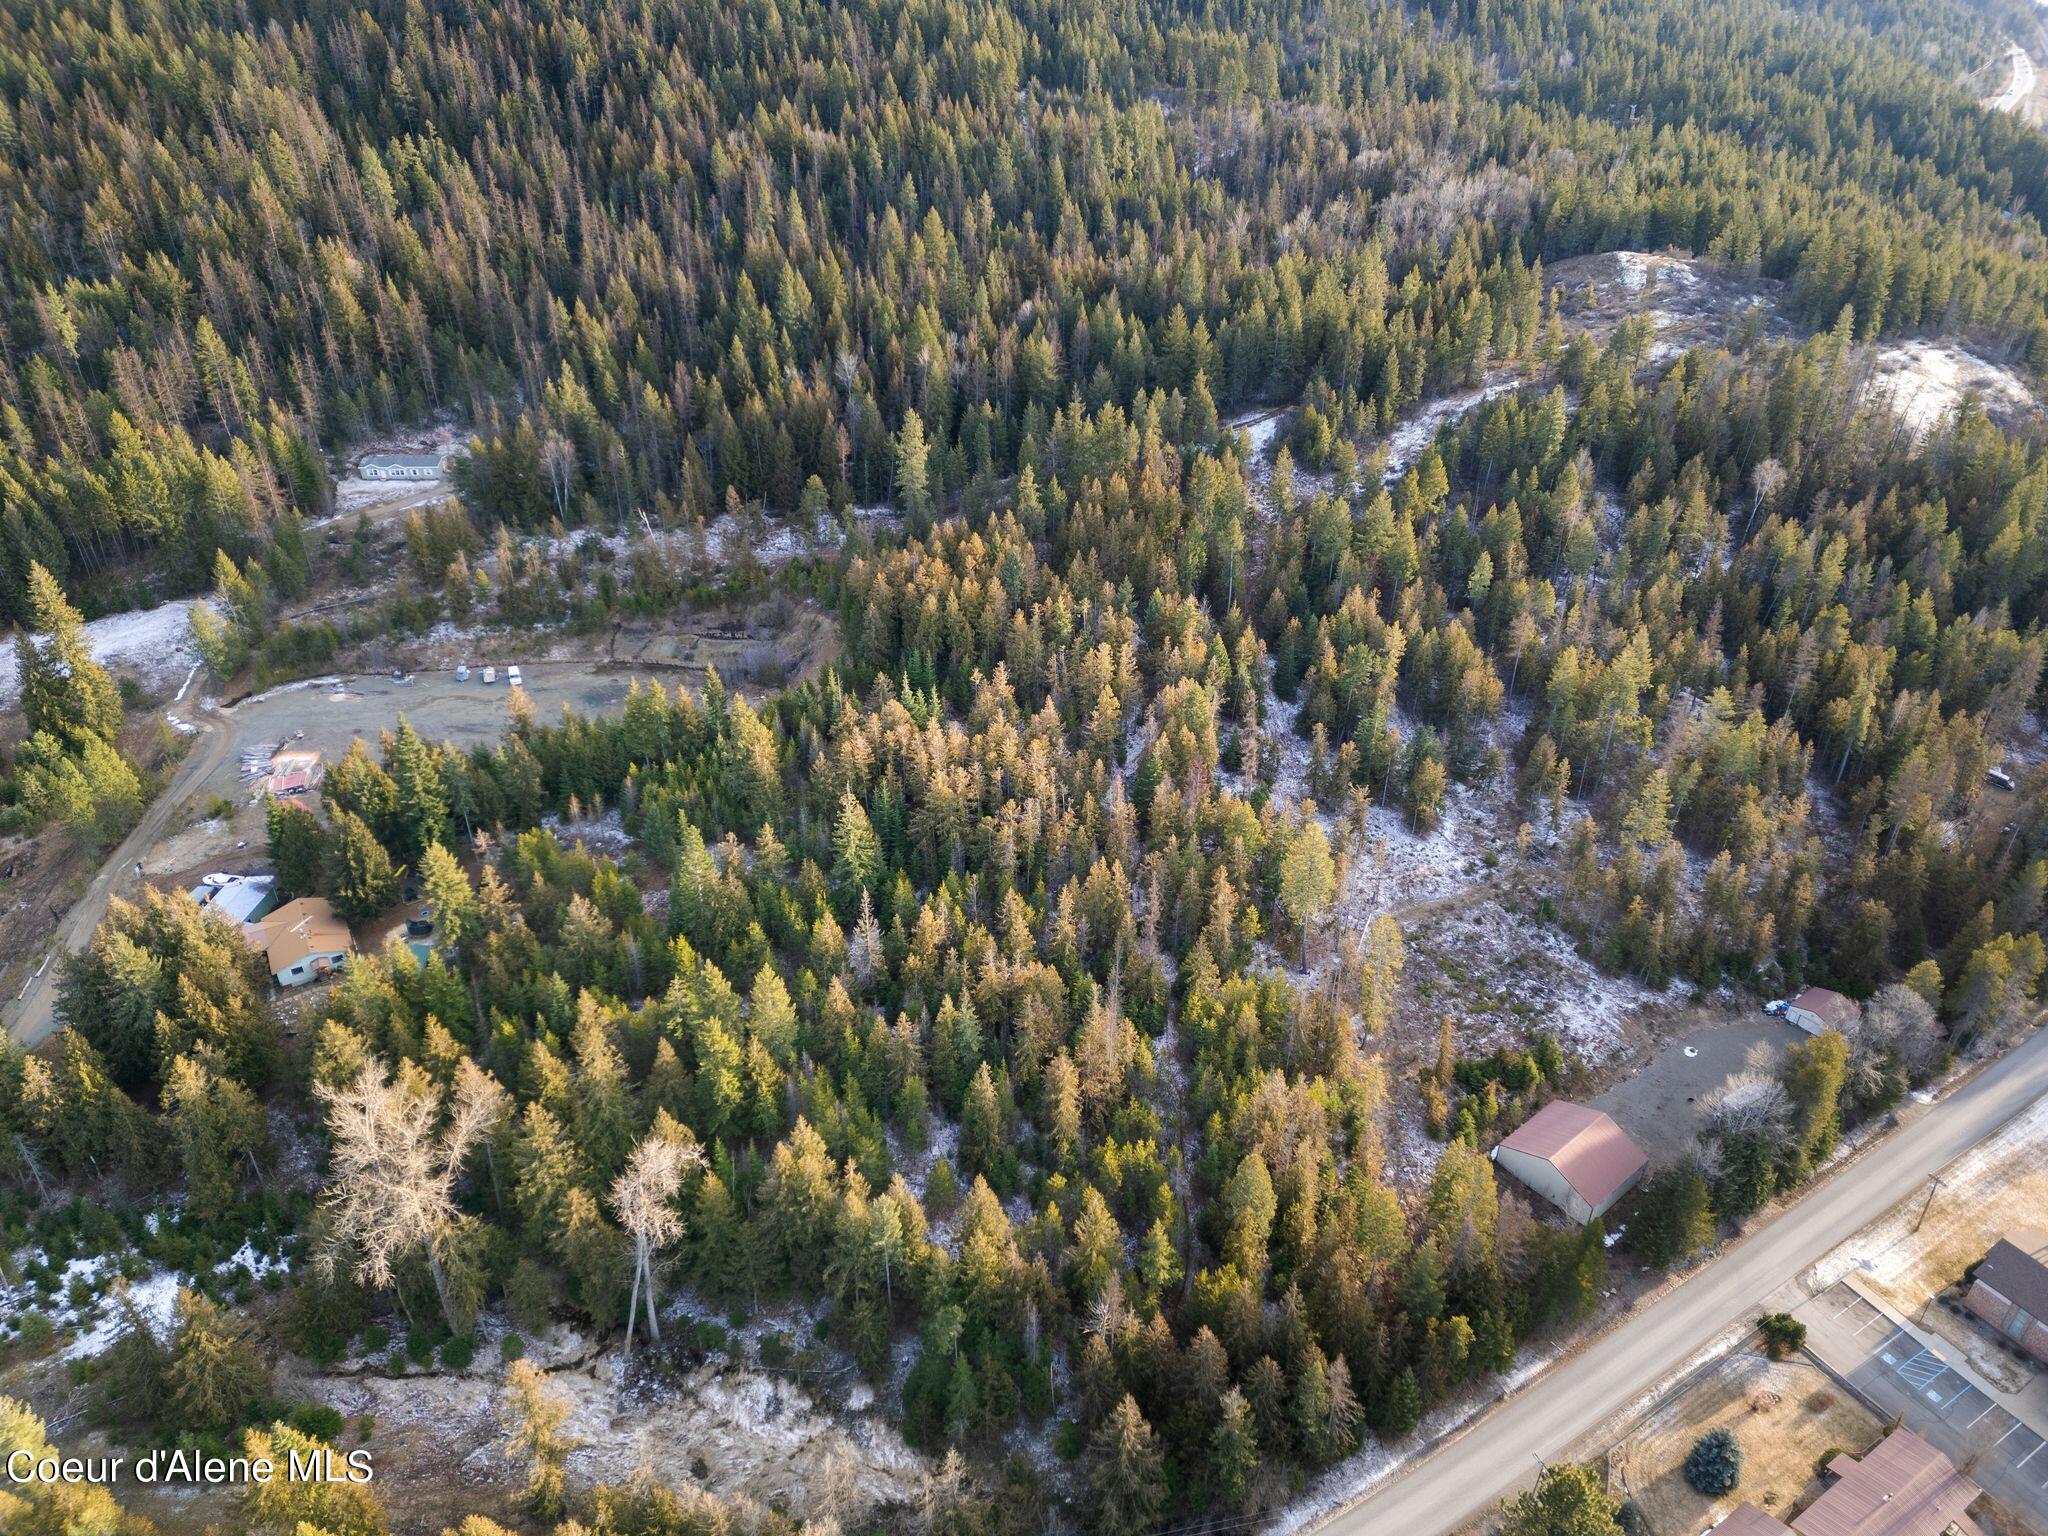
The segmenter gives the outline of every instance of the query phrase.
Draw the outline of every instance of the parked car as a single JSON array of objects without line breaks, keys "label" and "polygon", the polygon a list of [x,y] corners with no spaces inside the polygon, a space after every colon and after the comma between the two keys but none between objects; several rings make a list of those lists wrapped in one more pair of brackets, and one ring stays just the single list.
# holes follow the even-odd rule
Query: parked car
[{"label": "parked car", "polygon": [[2001,768],[1991,768],[1986,775],[1989,783],[1998,788],[2007,791],[2013,791],[2016,787],[2014,779],[2008,772]]},{"label": "parked car", "polygon": [[483,669],[482,682],[487,685],[495,684],[497,680],[497,670],[495,666],[487,666]]},{"label": "parked car", "polygon": [[516,663],[507,666],[506,673],[508,685],[515,688],[524,686],[520,667]]},{"label": "parked car", "polygon": [[455,674],[457,682],[467,682],[470,675],[470,667],[465,663],[458,665]]}]

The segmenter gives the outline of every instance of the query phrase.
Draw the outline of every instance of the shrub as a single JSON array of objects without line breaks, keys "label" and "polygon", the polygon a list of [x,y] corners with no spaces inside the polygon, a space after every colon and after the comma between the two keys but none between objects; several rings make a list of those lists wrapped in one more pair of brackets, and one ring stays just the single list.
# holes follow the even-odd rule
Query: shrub
[{"label": "shrub", "polygon": [[1632,1499],[1625,1499],[1618,1508],[1615,1519],[1625,1536],[1644,1536],[1646,1525],[1640,1506]]},{"label": "shrub", "polygon": [[339,1412],[323,1404],[309,1402],[298,1404],[291,1408],[285,1420],[290,1427],[311,1438],[330,1443],[337,1441],[344,1430],[345,1420]]},{"label": "shrub", "polygon": [[522,1337],[517,1334],[507,1334],[501,1342],[499,1350],[501,1359],[505,1364],[510,1364],[524,1357],[526,1348]]},{"label": "shrub", "polygon": [[1759,1323],[1767,1354],[1774,1360],[1782,1359],[1803,1347],[1807,1331],[1805,1325],[1785,1312],[1763,1315]]},{"label": "shrub", "polygon": [[1732,1431],[1722,1426],[1702,1435],[1689,1452],[1683,1468],[1686,1481],[1697,1491],[1709,1497],[1718,1497],[1733,1491],[1740,1481],[1742,1462],[1741,1449]]},{"label": "shrub", "polygon": [[459,1371],[467,1368],[473,1360],[475,1351],[475,1340],[469,1337],[458,1337],[446,1341],[439,1347],[439,1359],[444,1368]]}]

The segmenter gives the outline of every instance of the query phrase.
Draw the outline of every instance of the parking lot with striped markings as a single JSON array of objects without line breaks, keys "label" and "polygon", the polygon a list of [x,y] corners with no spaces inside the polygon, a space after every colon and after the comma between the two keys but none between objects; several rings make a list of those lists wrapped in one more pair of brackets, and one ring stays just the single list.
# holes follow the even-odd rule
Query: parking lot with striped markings
[{"label": "parking lot with striped markings", "polygon": [[1808,1326],[1807,1350],[1885,1415],[1901,1414],[1906,1425],[1945,1453],[1993,1495],[2031,1515],[2048,1532],[2048,1439],[2013,1414],[1999,1399],[1962,1374],[1942,1348],[1927,1343],[1851,1287],[1838,1283],[1810,1299],[1797,1313]]}]

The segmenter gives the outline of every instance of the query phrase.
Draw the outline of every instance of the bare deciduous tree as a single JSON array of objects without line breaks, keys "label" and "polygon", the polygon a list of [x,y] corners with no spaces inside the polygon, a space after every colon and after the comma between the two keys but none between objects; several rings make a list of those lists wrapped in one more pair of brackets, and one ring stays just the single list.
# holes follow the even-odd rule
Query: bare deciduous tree
[{"label": "bare deciduous tree", "polygon": [[702,1153],[696,1146],[658,1126],[636,1148],[611,1188],[611,1200],[621,1222],[634,1241],[634,1272],[626,1344],[629,1350],[642,1298],[650,1337],[659,1343],[658,1304],[652,1256],[680,1236],[684,1223],[674,1203],[686,1169],[703,1164]]},{"label": "bare deciduous tree", "polygon": [[1701,1100],[1701,1118],[1710,1133],[1719,1137],[1756,1135],[1776,1141],[1788,1133],[1792,1119],[1792,1103],[1782,1084],[1774,1075],[1751,1068],[1735,1074]]},{"label": "bare deciduous tree", "polygon": [[1892,1051],[1911,1080],[1920,1080],[1937,1064],[1944,1046],[1943,1032],[1932,1005],[1915,990],[1895,982],[1880,989],[1864,1008],[1851,1045],[1859,1053]]},{"label": "bare deciduous tree", "polygon": [[318,1256],[321,1267],[330,1274],[341,1248],[353,1250],[357,1277],[380,1288],[393,1286],[396,1263],[416,1252],[424,1256],[445,1312],[450,1302],[442,1248],[457,1221],[456,1190],[467,1154],[502,1111],[503,1095],[486,1073],[466,1074],[450,1097],[445,1125],[440,1094],[423,1072],[409,1062],[394,1079],[380,1062],[367,1063],[353,1084],[316,1090],[327,1107],[334,1176],[325,1201],[334,1242]]}]

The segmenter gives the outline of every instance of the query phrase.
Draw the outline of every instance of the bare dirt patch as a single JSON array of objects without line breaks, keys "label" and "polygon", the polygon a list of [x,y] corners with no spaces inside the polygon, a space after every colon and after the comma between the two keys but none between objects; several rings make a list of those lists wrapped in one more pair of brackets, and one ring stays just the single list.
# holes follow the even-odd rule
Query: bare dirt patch
[{"label": "bare dirt patch", "polygon": [[1879,346],[1871,356],[1871,373],[1864,390],[1864,402],[1893,411],[1903,429],[1916,439],[1924,438],[1955,413],[1966,398],[1975,397],[1994,420],[2009,423],[2039,410],[2035,394],[2015,372],[1981,357],[1952,341],[1921,339]]},{"label": "bare dirt patch", "polygon": [[[549,1371],[549,1384],[569,1401],[568,1433],[582,1444],[568,1462],[572,1485],[618,1484],[644,1473],[672,1486],[694,1481],[721,1495],[742,1495],[808,1516],[856,1517],[876,1507],[912,1499],[921,1486],[926,1463],[874,1412],[834,1414],[787,1381],[762,1372],[708,1364],[677,1374],[652,1375],[629,1367],[615,1351]],[[438,1530],[451,1511],[426,1507],[436,1497],[470,1509],[509,1502],[524,1473],[505,1456],[502,1368],[494,1364],[460,1373],[320,1375],[302,1381],[311,1393],[347,1415],[374,1415],[373,1451],[395,1530]]]},{"label": "bare dirt patch", "polygon": [[1647,362],[1662,362],[1689,348],[1727,345],[1748,330],[1761,339],[1789,339],[1795,332],[1778,314],[1782,283],[1732,274],[1707,261],[1674,253],[1618,251],[1567,259],[1545,269],[1546,278],[1561,294],[1560,313],[1568,327],[1603,340],[1632,315],[1647,315],[1656,333]]},{"label": "bare dirt patch", "polygon": [[1701,1009],[1704,1016],[1718,1019],[1672,1040],[1638,1071],[1589,1101],[1612,1116],[1648,1154],[1654,1166],[1676,1161],[1693,1149],[1700,1125],[1697,1102],[1744,1068],[1752,1051],[1761,1046],[1774,1064],[1787,1046],[1805,1037],[1796,1027],[1755,1012],[1727,1022],[1724,1009]]}]

